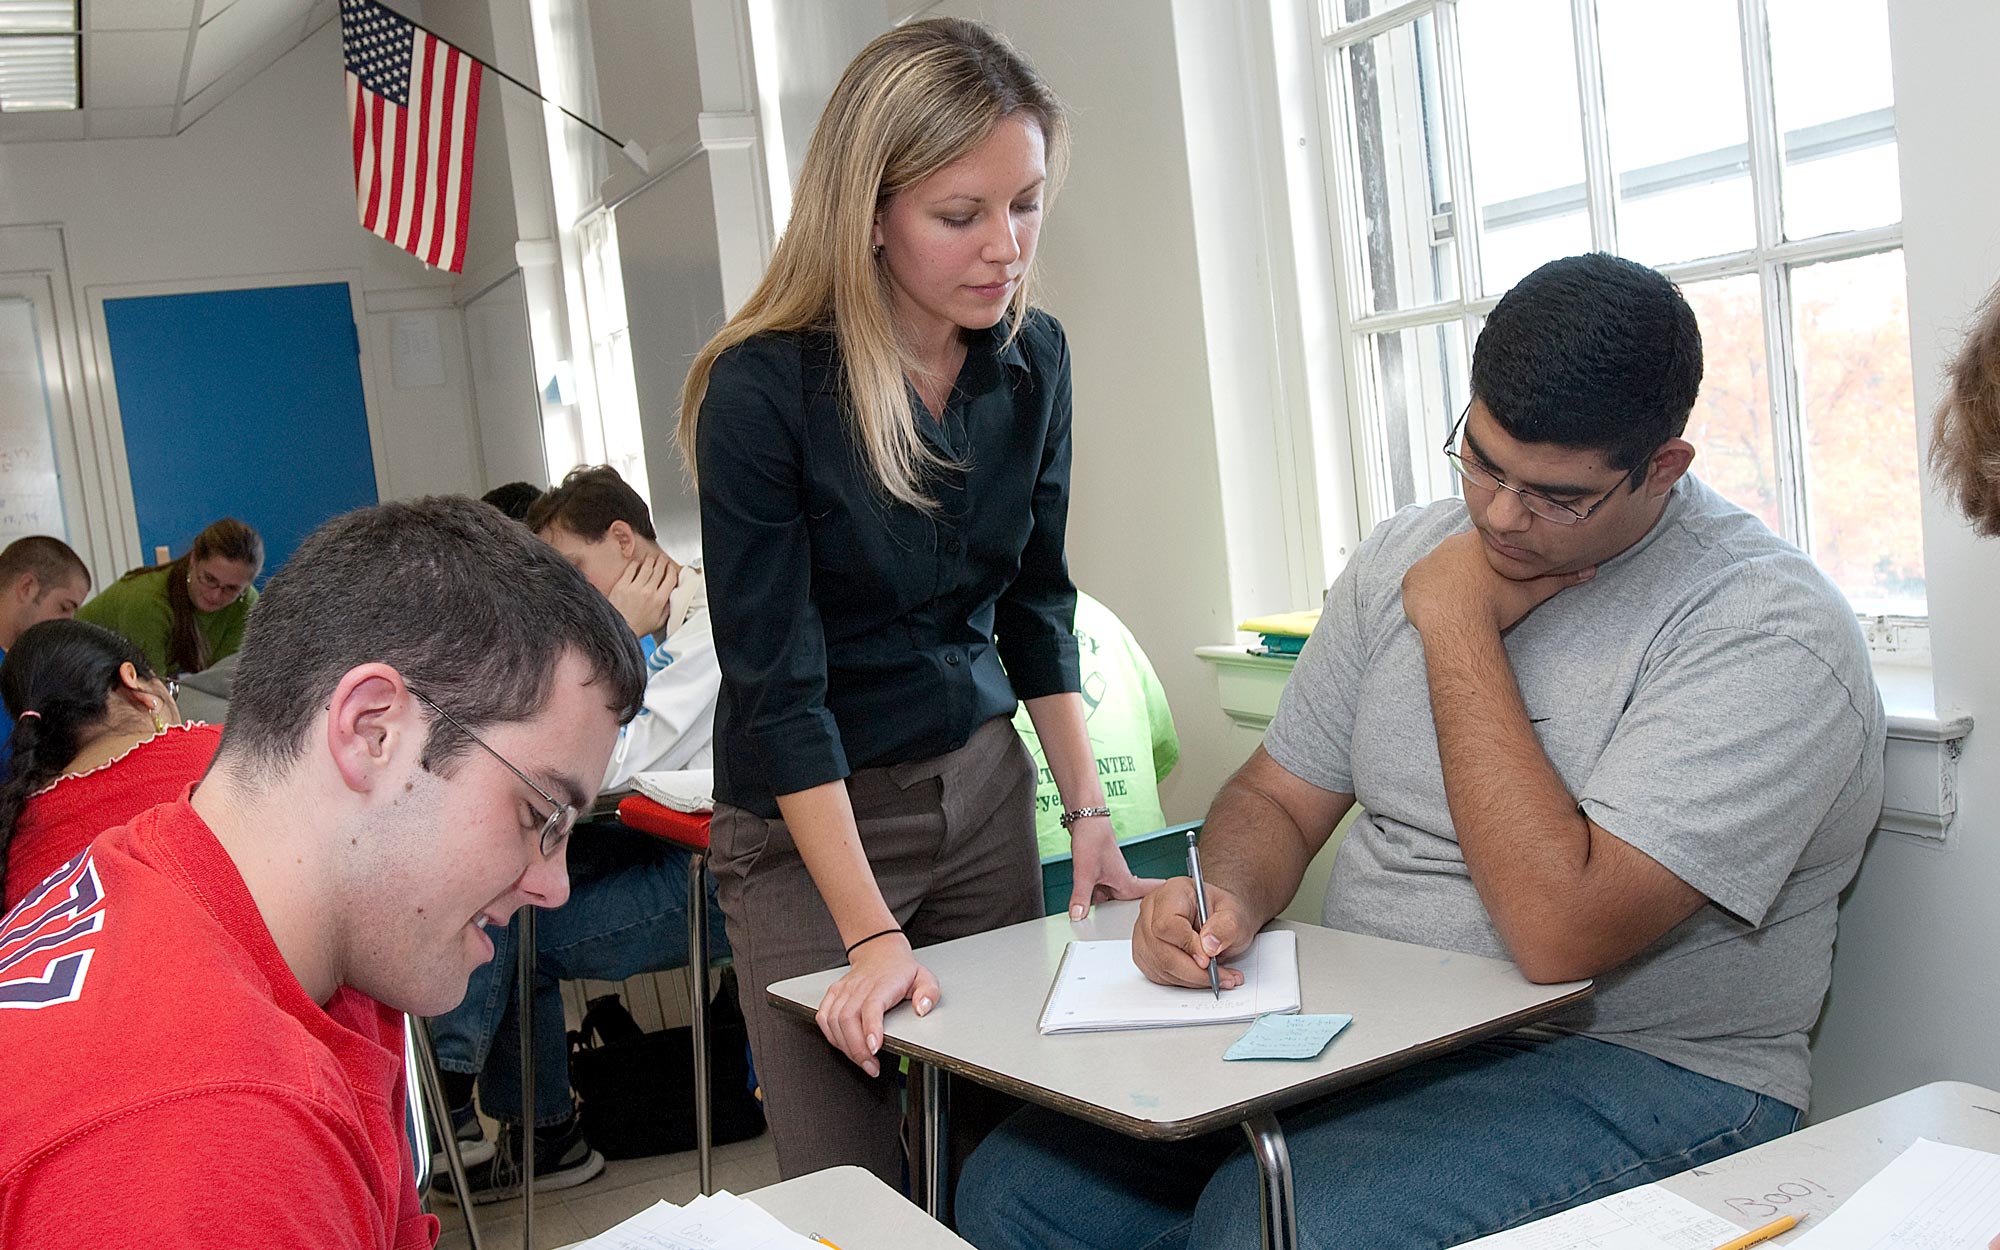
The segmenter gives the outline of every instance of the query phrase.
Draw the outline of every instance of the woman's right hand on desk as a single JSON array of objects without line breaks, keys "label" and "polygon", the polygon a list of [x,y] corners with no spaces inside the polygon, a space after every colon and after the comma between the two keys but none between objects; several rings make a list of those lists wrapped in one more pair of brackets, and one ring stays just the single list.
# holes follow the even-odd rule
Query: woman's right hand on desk
[{"label": "woman's right hand on desk", "polygon": [[928,1014],[941,998],[940,986],[930,971],[916,960],[906,936],[894,933],[858,947],[852,954],[850,971],[828,988],[814,1018],[826,1039],[872,1077],[881,1075],[878,1053],[882,1042],[884,1013],[904,1000],[912,1001],[919,1016]]},{"label": "woman's right hand on desk", "polygon": [[[1212,960],[1232,957],[1246,950],[1258,931],[1234,894],[1211,883],[1207,885],[1208,925],[1200,925],[1193,883],[1187,876],[1170,879],[1145,897],[1132,933],[1134,963],[1146,977],[1156,983],[1201,988],[1209,987],[1208,965]],[[1230,989],[1243,983],[1243,974],[1232,967],[1219,968],[1220,987]]]}]

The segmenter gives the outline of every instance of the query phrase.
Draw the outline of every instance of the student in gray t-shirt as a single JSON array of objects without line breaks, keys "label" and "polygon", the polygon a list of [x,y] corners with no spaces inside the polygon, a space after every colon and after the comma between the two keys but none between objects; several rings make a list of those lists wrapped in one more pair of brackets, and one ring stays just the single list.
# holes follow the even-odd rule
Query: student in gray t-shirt
[{"label": "student in gray t-shirt", "polygon": [[[1466,496],[1403,511],[1375,529],[1334,585],[1262,746],[1215,799],[1202,840],[1212,919],[1198,930],[1190,883],[1177,878],[1147,898],[1134,937],[1135,960],[1155,981],[1206,986],[1209,959],[1235,953],[1291,899],[1310,860],[1357,799],[1363,808],[1341,847],[1323,909],[1328,926],[1513,960],[1534,981],[1597,977],[1595,998],[1550,1026],[1493,1040],[1284,1116],[1304,1243],[1371,1250],[1449,1246],[1736,1151],[1794,1128],[1809,1098],[1806,1040],[1828,986],[1837,904],[1881,808],[1884,720],[1859,628],[1846,601],[1804,555],[1687,473],[1696,449],[1680,437],[1700,382],[1700,338],[1691,310],[1665,277],[1631,262],[1595,254],[1550,263],[1525,279],[1494,308],[1474,352],[1471,405],[1445,448]],[[960,1228],[979,1246],[1082,1245],[1257,1245],[1257,1181],[1239,1138],[1226,1135],[1152,1152],[1034,1110],[1009,1121],[969,1162],[959,1196]]]}]

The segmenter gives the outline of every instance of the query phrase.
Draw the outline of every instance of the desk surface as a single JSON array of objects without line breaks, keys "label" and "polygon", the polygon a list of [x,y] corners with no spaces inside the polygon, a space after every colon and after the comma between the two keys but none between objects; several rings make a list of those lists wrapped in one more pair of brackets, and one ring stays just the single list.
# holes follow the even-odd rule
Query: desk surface
[{"label": "desk surface", "polygon": [[1778,1247],[1805,1234],[1920,1137],[2000,1154],[2000,1093],[1965,1083],[1939,1081],[1664,1180],[1661,1186],[1739,1225],[1757,1227],[1788,1214],[1803,1218],[1803,1226],[1771,1243]]},{"label": "desk surface", "polygon": [[[970,1246],[865,1169],[848,1166],[826,1169],[738,1195],[754,1202],[798,1234],[823,1237],[845,1250],[971,1250]],[[587,1244],[581,1241],[562,1248],[568,1250]]]},{"label": "desk surface", "polygon": [[797,1232],[823,1237],[846,1250],[973,1250],[966,1243],[865,1169],[850,1166],[830,1168],[743,1194]]},{"label": "desk surface", "polygon": [[[1239,1124],[1252,1115],[1288,1106],[1549,1016],[1590,993],[1590,982],[1532,985],[1509,963],[1283,921],[1274,924],[1298,932],[1304,1012],[1353,1014],[1355,1022],[1314,1061],[1223,1062],[1222,1054],[1248,1025],[1234,1024],[1042,1036],[1036,1026],[1066,944],[1071,940],[1129,938],[1138,903],[1103,903],[1080,925],[1059,915],[924,948],[918,956],[939,979],[943,995],[933,1013],[920,1019],[906,1003],[886,1017],[884,1048],[1138,1138],[1177,1139]],[[779,1007],[809,1017],[842,968],[772,984],[769,996]]]}]

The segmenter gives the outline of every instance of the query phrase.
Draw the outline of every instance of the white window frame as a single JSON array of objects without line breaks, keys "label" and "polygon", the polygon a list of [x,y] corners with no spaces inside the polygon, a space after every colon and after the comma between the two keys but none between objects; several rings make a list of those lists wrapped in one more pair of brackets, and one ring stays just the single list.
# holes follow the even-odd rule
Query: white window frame
[{"label": "white window frame", "polygon": [[[610,463],[650,506],[651,497],[636,390],[614,215],[604,204],[602,178],[609,160],[619,159],[602,139],[545,105],[542,112],[550,169],[568,332],[558,370],[560,394],[556,401],[574,407],[575,449],[582,463]],[[561,38],[558,23],[589,27],[583,0],[528,0],[543,86],[586,117],[599,113],[594,60],[588,37]],[[549,480],[558,482],[571,466],[550,461]]]},{"label": "white window frame", "polygon": [[[1467,361],[1480,325],[1500,296],[1478,291],[1480,229],[1463,214],[1476,211],[1456,20],[1458,0],[1409,0],[1345,25],[1336,17],[1337,0],[1312,3],[1323,130],[1323,157],[1336,273],[1336,302],[1356,471],[1356,503],[1365,532],[1394,509],[1386,431],[1374,417],[1365,389],[1373,385],[1366,349],[1372,335],[1456,323]],[[1345,50],[1428,16],[1433,19],[1439,67],[1440,118],[1444,132],[1458,283],[1456,300],[1382,313],[1367,313],[1360,193],[1346,156],[1354,149],[1356,127]],[[1678,284],[1753,274],[1762,288],[1775,466],[1779,485],[1780,533],[1808,550],[1810,524],[1791,294],[1793,268],[1901,249],[1902,223],[1788,241],[1784,238],[1780,202],[1783,155],[1776,114],[1766,0],[1738,0],[1756,245],[1740,252],[1658,267]],[[1594,0],[1570,0],[1585,166],[1586,204],[1593,249],[1618,252],[1617,205]],[[1856,605],[1876,656],[1902,663],[1928,663],[1927,618],[1877,613]]]}]

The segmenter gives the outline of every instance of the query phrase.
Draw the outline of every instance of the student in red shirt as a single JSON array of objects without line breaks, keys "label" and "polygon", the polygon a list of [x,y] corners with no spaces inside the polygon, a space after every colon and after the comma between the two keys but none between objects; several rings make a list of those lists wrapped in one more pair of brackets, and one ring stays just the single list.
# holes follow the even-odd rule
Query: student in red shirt
[{"label": "student in red shirt", "polygon": [[101,835],[0,919],[0,1223],[0,1245],[31,1245],[80,1238],[112,1245],[414,1247],[434,1244],[438,1224],[412,1204],[397,1050],[387,1042],[399,1012],[434,1014],[451,1008],[492,946],[483,930],[525,904],[558,906],[568,894],[563,846],[577,810],[591,802],[620,725],[642,697],[643,667],[628,629],[571,567],[519,527],[472,500],[434,499],[361,510],[322,526],[273,579],[249,630],[226,729],[207,775],[189,792]]},{"label": "student in red shirt", "polygon": [[174,683],[159,678],[136,644],[110,630],[71,618],[41,622],[22,633],[0,669],[0,695],[22,726],[0,790],[0,877],[6,909],[82,850],[101,831],[124,823],[148,808],[178,798],[206,769],[220,739],[220,727],[182,723]]}]

